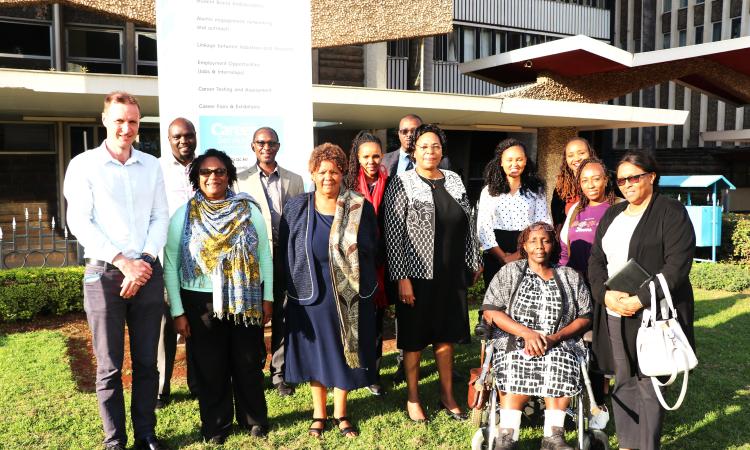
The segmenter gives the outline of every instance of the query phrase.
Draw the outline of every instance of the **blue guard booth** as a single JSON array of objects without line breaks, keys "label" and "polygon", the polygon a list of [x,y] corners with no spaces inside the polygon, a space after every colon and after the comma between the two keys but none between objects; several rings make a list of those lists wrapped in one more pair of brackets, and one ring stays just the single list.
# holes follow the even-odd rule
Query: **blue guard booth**
[{"label": "blue guard booth", "polygon": [[659,186],[662,191],[676,194],[677,198],[686,203],[686,208],[695,231],[697,247],[712,247],[710,262],[716,262],[716,249],[721,243],[722,207],[718,199],[719,190],[728,189],[734,190],[735,186],[722,175],[672,175],[670,176],[662,176],[659,181]]}]

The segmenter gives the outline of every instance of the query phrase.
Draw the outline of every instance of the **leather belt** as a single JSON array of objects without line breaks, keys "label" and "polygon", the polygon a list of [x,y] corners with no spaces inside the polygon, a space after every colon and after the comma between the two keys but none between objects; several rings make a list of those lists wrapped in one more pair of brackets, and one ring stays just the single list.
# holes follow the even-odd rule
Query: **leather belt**
[{"label": "leather belt", "polygon": [[104,268],[106,271],[115,270],[119,271],[119,269],[115,266],[105,261],[96,259],[86,258],[85,259],[85,264],[88,265],[100,267]]}]

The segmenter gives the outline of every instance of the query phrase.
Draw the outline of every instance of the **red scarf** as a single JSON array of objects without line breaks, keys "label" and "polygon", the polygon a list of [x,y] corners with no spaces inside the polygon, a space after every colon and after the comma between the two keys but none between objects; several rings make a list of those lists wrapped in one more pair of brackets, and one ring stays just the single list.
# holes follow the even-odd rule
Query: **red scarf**
[{"label": "red scarf", "polygon": [[[379,213],[385,188],[387,176],[387,172],[384,166],[380,164],[378,173],[378,177],[371,194],[364,169],[360,166],[356,190],[364,195],[367,200],[373,205],[377,217]],[[388,301],[385,294],[385,269],[383,264],[376,266],[376,273],[378,285],[378,289],[373,300],[377,308],[384,308],[388,306]]]},{"label": "red scarf", "polygon": [[370,201],[374,208],[376,215],[379,214],[385,188],[387,172],[384,166],[380,164],[379,168],[378,177],[371,195],[365,172],[363,168],[360,166],[357,186],[356,190],[364,195],[367,200]]}]

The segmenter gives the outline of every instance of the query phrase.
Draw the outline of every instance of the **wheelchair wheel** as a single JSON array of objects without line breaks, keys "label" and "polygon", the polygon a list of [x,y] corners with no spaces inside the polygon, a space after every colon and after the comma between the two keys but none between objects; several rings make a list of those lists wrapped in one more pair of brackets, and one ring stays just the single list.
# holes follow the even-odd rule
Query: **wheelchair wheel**
[{"label": "wheelchair wheel", "polygon": [[600,430],[590,430],[586,433],[590,436],[590,441],[589,450],[609,450],[609,439],[606,433]]},{"label": "wheelchair wheel", "polygon": [[494,447],[494,442],[487,442],[487,438],[488,430],[486,426],[481,428],[477,429],[472,438],[471,445],[471,450],[492,450]]},{"label": "wheelchair wheel", "polygon": [[472,408],[470,414],[469,420],[472,428],[480,428],[483,424],[483,420],[484,410],[480,409]]}]

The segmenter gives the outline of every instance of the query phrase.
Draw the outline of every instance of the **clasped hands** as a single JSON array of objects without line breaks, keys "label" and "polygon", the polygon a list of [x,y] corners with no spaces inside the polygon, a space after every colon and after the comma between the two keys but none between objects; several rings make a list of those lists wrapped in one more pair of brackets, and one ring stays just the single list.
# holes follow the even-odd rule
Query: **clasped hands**
[{"label": "clasped hands", "polygon": [[547,335],[539,331],[528,329],[519,336],[524,339],[524,353],[530,356],[542,356],[549,350],[559,344],[559,338],[554,334]]},{"label": "clasped hands", "polygon": [[128,258],[121,254],[118,254],[111,263],[115,266],[123,273],[124,277],[121,287],[120,296],[126,299],[132,298],[138,291],[151,277],[153,270],[150,264],[143,260],[139,259],[134,259]]},{"label": "clasped hands", "polygon": [[611,290],[606,292],[604,301],[607,308],[624,317],[628,317],[632,316],[640,310],[643,306],[638,297],[634,295],[632,296],[625,292]]}]

